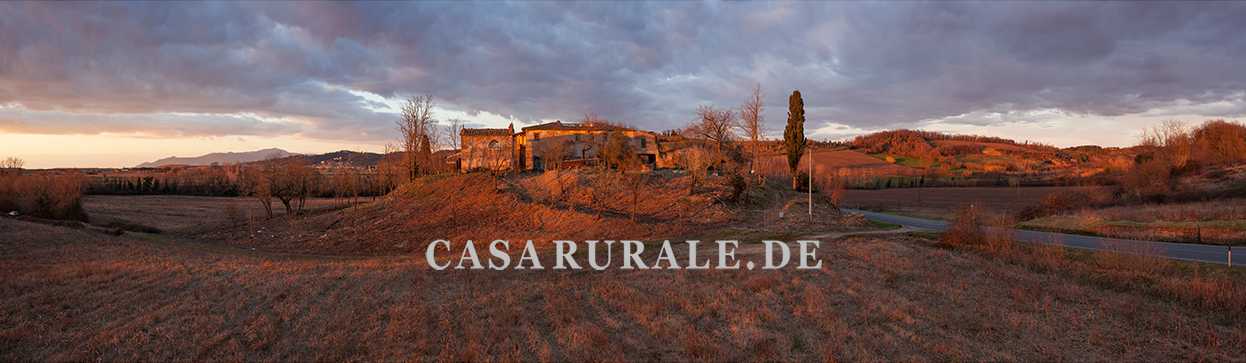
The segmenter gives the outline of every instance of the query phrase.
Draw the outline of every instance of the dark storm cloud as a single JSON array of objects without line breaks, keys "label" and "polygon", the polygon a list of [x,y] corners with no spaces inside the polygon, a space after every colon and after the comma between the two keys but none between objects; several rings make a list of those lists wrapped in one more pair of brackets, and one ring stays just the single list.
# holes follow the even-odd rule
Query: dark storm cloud
[{"label": "dark storm cloud", "polygon": [[344,2],[106,3],[0,3],[0,106],[0,127],[9,132],[53,133],[136,132],[189,135],[280,134],[322,139],[383,140],[391,138],[394,116],[351,89],[393,98],[431,92],[442,107],[474,113],[485,111],[531,123],[543,119],[575,120],[587,111],[656,131],[684,125],[698,105],[733,106],[741,101],[758,82],[769,91],[767,117],[776,127],[783,121],[790,90],[801,89],[814,130],[827,121],[862,128],[916,127],[923,119],[984,125],[995,119],[978,116],[998,112],[1011,122],[1042,121],[1026,111],[1055,110],[1071,114],[1116,116],[1169,108],[1198,111],[1198,105],[1213,104],[1226,116],[1242,115],[1246,73],[1246,5],[1231,2],[977,3],[815,3],[457,2],[367,3]]}]

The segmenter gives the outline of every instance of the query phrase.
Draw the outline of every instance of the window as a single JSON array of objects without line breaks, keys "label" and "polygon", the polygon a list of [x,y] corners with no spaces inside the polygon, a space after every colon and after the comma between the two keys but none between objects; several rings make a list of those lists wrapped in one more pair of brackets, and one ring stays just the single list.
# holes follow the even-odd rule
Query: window
[{"label": "window", "polygon": [[534,140],[539,140],[541,135],[541,133],[537,132],[538,133],[534,133]]},{"label": "window", "polygon": [[643,149],[647,147],[647,140],[644,136],[640,137],[640,148],[642,148]]},{"label": "window", "polygon": [[498,141],[494,140],[489,143],[489,147],[492,148],[500,148],[500,144]]}]

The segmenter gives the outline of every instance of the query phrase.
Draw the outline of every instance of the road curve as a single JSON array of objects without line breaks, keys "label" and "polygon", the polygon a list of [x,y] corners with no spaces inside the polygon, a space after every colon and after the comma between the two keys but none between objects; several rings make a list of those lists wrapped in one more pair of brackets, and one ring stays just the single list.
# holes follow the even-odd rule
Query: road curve
[{"label": "road curve", "polygon": [[[1057,233],[1007,229],[1017,241],[1046,244],[1058,244],[1067,247],[1100,251],[1108,249],[1104,246],[1121,246],[1114,249],[1130,253],[1155,255],[1173,259],[1222,264],[1229,263],[1230,247],[1220,246],[1179,243],[1155,242],[1099,237],[1095,237]],[[848,209],[842,209],[846,212],[862,214],[867,220],[889,223],[935,231],[944,231],[949,223],[947,222]],[[1232,263],[1237,264],[1246,264],[1246,248],[1240,247],[1232,251]]]}]

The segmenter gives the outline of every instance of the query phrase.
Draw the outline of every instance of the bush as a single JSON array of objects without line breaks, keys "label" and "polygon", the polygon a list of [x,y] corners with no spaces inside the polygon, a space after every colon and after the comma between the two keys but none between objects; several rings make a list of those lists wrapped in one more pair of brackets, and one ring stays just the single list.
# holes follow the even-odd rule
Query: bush
[{"label": "bush", "polygon": [[[956,217],[950,223],[938,241],[939,245],[945,247],[978,246],[997,256],[1011,256],[1018,250],[1013,237],[1008,229],[1000,228],[1006,223],[1001,219],[992,220],[984,215],[977,207],[971,205],[961,210]],[[988,230],[983,228],[983,224],[998,227]]]},{"label": "bush", "polygon": [[44,172],[41,173],[6,177],[4,190],[0,191],[0,207],[5,207],[5,212],[16,210],[22,214],[41,218],[86,221],[86,215],[82,208],[82,200],[85,188],[85,182],[80,174],[52,174]]},{"label": "bush", "polygon": [[970,206],[962,209],[950,223],[940,237],[938,242],[940,246],[947,247],[956,247],[968,245],[983,245],[986,239],[986,235],[981,227],[982,222],[982,218],[974,206]]},{"label": "bush", "polygon": [[848,180],[833,174],[828,174],[818,180],[819,184],[818,187],[823,194],[827,197],[827,202],[837,209],[847,186]]}]

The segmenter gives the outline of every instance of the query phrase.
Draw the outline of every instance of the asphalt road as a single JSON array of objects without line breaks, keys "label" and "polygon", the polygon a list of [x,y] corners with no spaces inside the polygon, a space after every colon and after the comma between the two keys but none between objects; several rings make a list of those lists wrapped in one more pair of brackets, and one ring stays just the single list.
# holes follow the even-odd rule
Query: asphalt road
[{"label": "asphalt road", "polygon": [[[1075,235],[1068,234],[1008,229],[1016,241],[1047,244],[1058,244],[1068,247],[1093,250],[1105,250],[1105,246],[1122,246],[1116,250],[1138,254],[1151,254],[1174,259],[1222,264],[1229,263],[1229,247],[1208,245],[1143,241]],[[948,222],[900,216],[849,209],[844,209],[845,212],[858,213],[870,220],[941,232],[946,229]],[[1239,265],[1246,264],[1246,248],[1240,247],[1232,250],[1232,262]]]}]

